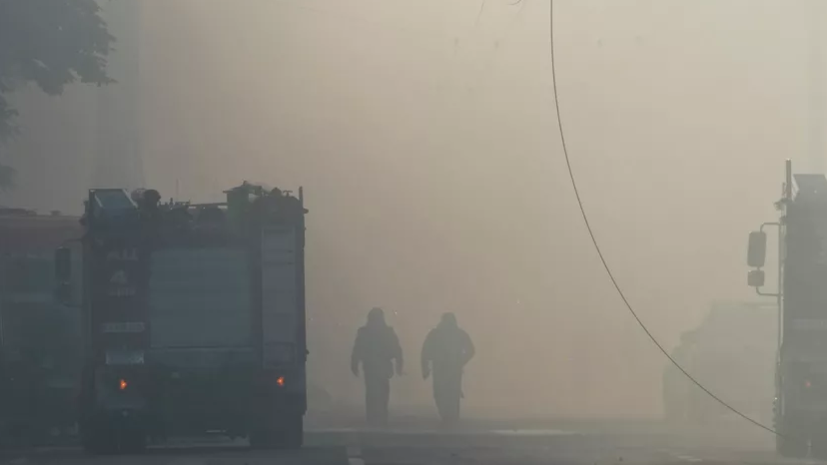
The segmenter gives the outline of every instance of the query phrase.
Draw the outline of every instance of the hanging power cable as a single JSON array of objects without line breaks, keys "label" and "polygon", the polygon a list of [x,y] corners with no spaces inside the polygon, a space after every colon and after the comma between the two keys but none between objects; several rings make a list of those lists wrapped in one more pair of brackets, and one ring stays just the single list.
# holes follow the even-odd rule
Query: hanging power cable
[{"label": "hanging power cable", "polygon": [[607,275],[626,308],[649,339],[666,358],[689,380],[709,396],[724,407],[750,423],[760,428],[776,435],[780,435],[776,430],[749,417],[719,397],[701,383],[674,359],[646,326],[627,298],[615,277],[607,261],[597,240],[582,201],[574,172],[571,163],[565,136],[558,96],[557,80],[555,58],[554,29],[554,0],[550,0],[549,24],[552,83],[558,130],[570,180],[584,223],[594,248]]}]

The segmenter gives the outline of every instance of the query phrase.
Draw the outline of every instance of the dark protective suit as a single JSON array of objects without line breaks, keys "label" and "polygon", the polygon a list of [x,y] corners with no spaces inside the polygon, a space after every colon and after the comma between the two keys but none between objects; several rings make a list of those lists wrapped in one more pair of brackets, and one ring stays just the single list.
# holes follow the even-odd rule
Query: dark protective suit
[{"label": "dark protective suit", "polygon": [[401,347],[394,329],[386,324],[382,310],[375,308],[369,312],[367,324],[358,330],[351,358],[351,371],[358,376],[360,362],[363,370],[366,392],[366,414],[369,424],[382,425],[387,424],[390,387],[390,380],[394,373],[393,361],[395,360],[397,373],[401,374],[403,366],[403,357]]},{"label": "dark protective suit", "polygon": [[423,345],[421,359],[423,378],[427,379],[433,370],[433,394],[440,415],[444,422],[453,423],[459,419],[460,401],[462,395],[462,378],[464,366],[475,356],[475,348],[469,335],[457,325],[456,317],[451,313],[446,313],[438,326],[429,332]]}]

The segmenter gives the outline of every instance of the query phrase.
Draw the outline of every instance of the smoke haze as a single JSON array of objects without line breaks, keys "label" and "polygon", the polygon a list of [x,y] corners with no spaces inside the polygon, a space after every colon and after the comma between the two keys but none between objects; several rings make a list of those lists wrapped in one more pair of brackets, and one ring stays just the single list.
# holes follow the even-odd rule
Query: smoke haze
[{"label": "smoke haze", "polygon": [[[140,143],[146,182],[166,196],[218,201],[222,190],[247,180],[293,189],[304,185],[308,207],[308,298],[311,376],[341,402],[359,403],[362,385],[349,374],[347,359],[356,330],[372,306],[382,306],[400,336],[408,362],[407,376],[394,381],[393,403],[400,409],[430,407],[430,388],[418,375],[421,341],[443,311],[455,311],[479,350],[467,371],[465,388],[467,410],[486,415],[546,414],[600,416],[659,413],[663,357],[651,346],[615,294],[586,235],[565,169],[552,104],[547,1],[481,1],[319,0],[167,0],[143,3],[140,80]],[[784,157],[806,170],[807,136],[807,2],[734,0],[712,2],[580,0],[555,2],[560,102],[573,164],[594,229],[617,278],[651,330],[670,347],[703,317],[714,299],[753,299],[745,280],[746,234],[761,222],[775,219],[772,204],[780,195]],[[13,144],[19,187],[3,197],[2,204],[78,212],[94,168],[95,99],[100,90],[77,86],[56,100],[31,92],[19,96],[22,136]]]}]

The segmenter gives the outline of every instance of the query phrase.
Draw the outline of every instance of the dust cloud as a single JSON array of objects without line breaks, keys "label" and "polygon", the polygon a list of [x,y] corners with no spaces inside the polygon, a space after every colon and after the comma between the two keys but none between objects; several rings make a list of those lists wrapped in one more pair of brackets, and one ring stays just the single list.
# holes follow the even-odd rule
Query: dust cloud
[{"label": "dust cloud", "polygon": [[[168,196],[217,201],[222,191],[245,179],[288,188],[304,186],[309,207],[308,288],[311,381],[328,389],[335,403],[359,405],[362,387],[347,368],[354,333],[372,306],[382,306],[403,342],[408,372],[393,382],[392,402],[397,411],[431,411],[430,387],[419,378],[418,359],[422,339],[444,311],[455,311],[479,350],[468,368],[464,388],[468,415],[650,416],[659,414],[663,358],[647,341],[612,289],[584,230],[566,172],[552,107],[547,0],[488,1],[310,0],[169,0],[143,3],[140,70],[141,150],[146,182]],[[619,282],[654,333],[670,348],[683,331],[697,325],[714,299],[752,299],[745,282],[746,233],[758,224],[775,218],[772,204],[780,194],[783,159],[807,153],[807,3],[776,0],[732,0],[721,2],[577,0],[555,2],[560,102],[574,167],[593,226]],[[21,96],[23,136],[16,142],[19,185],[2,203],[76,212],[93,170],[95,89],[77,87],[58,101],[34,94]]]}]

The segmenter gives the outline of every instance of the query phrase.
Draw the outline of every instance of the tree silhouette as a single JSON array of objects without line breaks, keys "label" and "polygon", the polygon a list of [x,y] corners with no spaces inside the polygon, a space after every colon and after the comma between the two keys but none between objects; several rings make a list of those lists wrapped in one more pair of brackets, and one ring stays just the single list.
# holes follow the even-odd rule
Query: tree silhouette
[{"label": "tree silhouette", "polygon": [[[0,156],[4,144],[18,131],[13,123],[18,111],[5,98],[12,92],[33,83],[48,95],[60,95],[66,85],[77,82],[101,85],[112,82],[106,73],[106,59],[114,39],[109,33],[96,0],[0,0]],[[13,180],[14,170],[0,163],[0,188],[8,188]]]}]

